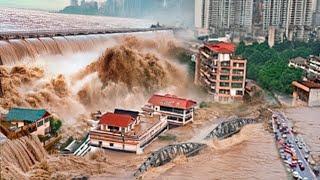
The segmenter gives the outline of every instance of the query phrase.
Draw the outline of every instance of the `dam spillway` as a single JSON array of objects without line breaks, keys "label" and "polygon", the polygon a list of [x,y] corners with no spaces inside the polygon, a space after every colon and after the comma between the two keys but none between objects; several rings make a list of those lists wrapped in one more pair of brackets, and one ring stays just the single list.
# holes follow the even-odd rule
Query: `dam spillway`
[{"label": "dam spillway", "polygon": [[4,37],[7,36],[6,40],[0,40],[0,65],[12,65],[17,63],[25,59],[35,59],[41,55],[63,55],[70,53],[85,52],[103,47],[107,47],[111,44],[114,44],[114,40],[119,37],[125,35],[151,35],[157,33],[166,33],[173,34],[174,29],[170,28],[138,28],[136,29],[117,29],[103,30],[93,30],[89,31],[85,30],[64,31],[66,32],[60,31],[51,32],[47,31],[39,32],[39,35],[35,32],[24,32],[0,33],[0,36]]}]

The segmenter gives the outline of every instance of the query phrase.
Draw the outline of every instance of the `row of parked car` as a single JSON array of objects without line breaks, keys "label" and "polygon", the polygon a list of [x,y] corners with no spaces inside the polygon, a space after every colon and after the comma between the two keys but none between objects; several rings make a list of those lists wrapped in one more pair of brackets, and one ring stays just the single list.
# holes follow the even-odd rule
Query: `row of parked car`
[{"label": "row of parked car", "polygon": [[[275,137],[278,145],[280,156],[283,160],[287,167],[288,173],[289,171],[292,175],[294,179],[305,180],[307,180],[311,178],[309,177],[302,177],[306,168],[305,165],[303,158],[307,161],[309,160],[309,156],[310,152],[306,145],[304,143],[300,138],[301,137],[295,137],[293,134],[292,129],[288,127],[288,125],[284,120],[277,117],[278,116],[273,116],[273,119],[275,123]],[[297,151],[301,152],[299,156]],[[305,157],[301,157],[302,153]],[[304,150],[303,151],[303,153],[300,151]],[[301,158],[300,160],[299,157]]]}]

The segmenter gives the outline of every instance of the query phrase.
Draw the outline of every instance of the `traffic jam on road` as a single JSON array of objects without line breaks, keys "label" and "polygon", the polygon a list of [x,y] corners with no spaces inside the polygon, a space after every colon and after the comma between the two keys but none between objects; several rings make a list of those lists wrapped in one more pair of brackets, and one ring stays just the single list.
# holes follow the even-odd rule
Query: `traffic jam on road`
[{"label": "traffic jam on road", "polygon": [[315,162],[311,158],[309,149],[304,142],[301,136],[297,135],[296,136],[291,127],[289,127],[288,120],[280,113],[274,113],[272,117],[272,123],[276,141],[277,147],[278,147],[280,156],[284,163],[287,168],[288,172],[291,174],[294,179],[305,180],[310,180],[320,178],[315,175],[319,175],[319,171],[314,168],[312,169],[310,168],[315,166]]}]

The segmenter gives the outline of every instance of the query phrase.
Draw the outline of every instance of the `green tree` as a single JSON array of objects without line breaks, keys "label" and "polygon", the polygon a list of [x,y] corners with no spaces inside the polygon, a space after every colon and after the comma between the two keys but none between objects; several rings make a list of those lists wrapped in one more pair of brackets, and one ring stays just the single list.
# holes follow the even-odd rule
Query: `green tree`
[{"label": "green tree", "polygon": [[62,125],[62,124],[61,120],[57,119],[53,119],[53,117],[50,121],[50,124],[52,132],[55,134],[58,132]]}]

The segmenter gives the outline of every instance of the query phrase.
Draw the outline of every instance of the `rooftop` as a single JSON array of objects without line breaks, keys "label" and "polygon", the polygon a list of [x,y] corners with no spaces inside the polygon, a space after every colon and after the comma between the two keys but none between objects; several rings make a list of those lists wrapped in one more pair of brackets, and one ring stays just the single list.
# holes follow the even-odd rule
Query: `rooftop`
[{"label": "rooftop", "polygon": [[297,58],[290,59],[290,62],[297,64],[304,65],[308,64],[307,63],[307,59],[300,57],[295,57]]},{"label": "rooftop", "polygon": [[191,100],[180,98],[177,97],[177,96],[166,94],[168,95],[154,95],[149,99],[148,103],[158,106],[162,106],[174,108],[187,109],[191,108],[197,104],[196,102]]},{"label": "rooftop", "polygon": [[48,114],[50,114],[44,109],[35,109],[17,108],[11,108],[9,111],[9,112],[6,117],[7,121],[26,121],[32,123],[44,117]]},{"label": "rooftop", "polygon": [[313,81],[308,80],[310,81],[299,81],[297,82],[311,89],[320,89],[320,83],[317,83]]},{"label": "rooftop", "polygon": [[128,115],[135,119],[137,119],[138,115],[139,117],[139,112],[138,111],[134,111],[119,109],[115,109],[114,112],[114,114],[119,114]]},{"label": "rooftop", "polygon": [[133,118],[129,115],[122,114],[118,114],[107,112],[109,113],[104,114],[101,118],[99,124],[110,125],[110,126],[123,127],[127,127],[133,122]]},{"label": "rooftop", "polygon": [[212,51],[217,53],[230,54],[234,53],[236,48],[236,46],[232,43],[222,42],[218,42],[220,43],[213,43],[205,44],[205,48],[206,47]]}]

